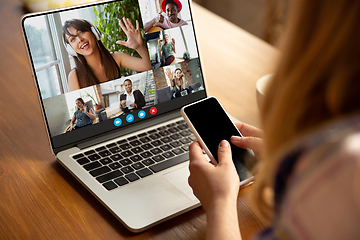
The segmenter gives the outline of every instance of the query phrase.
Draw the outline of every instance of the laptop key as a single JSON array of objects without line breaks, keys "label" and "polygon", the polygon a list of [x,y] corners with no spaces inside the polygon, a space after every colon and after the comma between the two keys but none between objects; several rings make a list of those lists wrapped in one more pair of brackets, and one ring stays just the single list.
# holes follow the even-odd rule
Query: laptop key
[{"label": "laptop key", "polygon": [[99,161],[104,165],[105,165],[109,164],[113,162],[110,158],[104,158]]},{"label": "laptop key", "polygon": [[76,161],[81,165],[83,165],[90,162],[90,160],[85,157],[83,158],[81,158]]},{"label": "laptop key", "polygon": [[123,174],[120,170],[116,170],[98,177],[97,176],[96,180],[101,183],[106,182],[115,178],[122,176]]},{"label": "laptop key", "polygon": [[170,143],[168,142],[174,141],[169,137],[165,137],[160,140],[165,143]]},{"label": "laptop key", "polygon": [[130,137],[126,140],[131,141],[132,141],[138,138],[136,137],[138,136],[134,136]]},{"label": "laptop key", "polygon": [[99,152],[107,149],[103,146],[95,149],[98,153]]},{"label": "laptop key", "polygon": [[127,142],[127,140],[125,139],[118,141],[117,144],[121,145]]},{"label": "laptop key", "polygon": [[71,157],[76,160],[77,159],[84,157],[85,155],[81,153],[82,154],[78,154]]},{"label": "laptop key", "polygon": [[126,143],[121,145],[120,144],[120,148],[124,150],[126,150],[132,148],[132,145],[128,144],[130,143]]},{"label": "laptop key", "polygon": [[180,149],[182,148],[179,148],[171,150],[177,155],[184,153],[184,150]]},{"label": "laptop key", "polygon": [[170,136],[170,137],[175,140],[177,140],[183,137],[179,134],[176,133]]},{"label": "laptop key", "polygon": [[132,163],[132,161],[128,159],[123,159],[125,160],[121,160],[120,163],[124,166],[126,166]]},{"label": "laptop key", "polygon": [[127,150],[123,152],[120,154],[124,157],[128,157],[133,155],[133,153],[129,150]]},{"label": "laptop key", "polygon": [[144,151],[141,147],[135,147],[131,149],[132,152],[136,154],[141,152]]},{"label": "laptop key", "polygon": [[148,150],[154,147],[149,143],[144,143],[146,144],[142,145],[142,148],[146,149],[144,150]]},{"label": "laptop key", "polygon": [[97,162],[93,162],[82,166],[87,170],[88,171],[89,171],[99,167],[102,166],[100,162],[96,161]]},{"label": "laptop key", "polygon": [[114,182],[110,181],[111,182],[104,183],[103,185],[106,189],[110,191],[111,190],[112,190],[118,187]]},{"label": "laptop key", "polygon": [[90,171],[89,173],[94,177],[104,174],[111,171],[111,169],[107,166],[103,166],[103,167]]},{"label": "laptop key", "polygon": [[160,154],[162,152],[164,152],[159,148],[153,148],[155,149],[151,149],[150,152],[155,155]]},{"label": "laptop key", "polygon": [[173,141],[175,142],[171,142],[170,145],[175,148],[181,146],[182,144],[178,141]]},{"label": "laptop key", "polygon": [[161,130],[163,131],[159,131],[159,134],[162,136],[166,136],[170,134],[170,132],[166,130]]},{"label": "laptop key", "polygon": [[179,155],[166,161],[161,162],[149,167],[151,170],[155,172],[155,173],[163,170],[181,163],[184,162],[185,162],[189,159],[188,154],[181,154],[183,155]]},{"label": "laptop key", "polygon": [[154,129],[155,130],[151,130],[147,132],[147,133],[151,135],[152,134],[156,133],[158,131]]},{"label": "laptop key", "polygon": [[189,127],[185,124],[181,124],[183,125],[176,126],[181,130],[184,130],[188,128]]},{"label": "laptop key", "polygon": [[171,127],[173,128],[169,128],[168,131],[171,133],[175,133],[179,131],[179,129],[175,127]]},{"label": "laptop key", "polygon": [[152,154],[151,153],[147,151],[148,152],[141,153],[140,155],[144,158],[148,158],[154,155]]},{"label": "laptop key", "polygon": [[150,159],[145,159],[147,160],[142,161],[143,164],[147,166],[151,165],[155,163],[154,161]]},{"label": "laptop key", "polygon": [[131,182],[135,181],[139,179],[140,179],[135,173],[131,173],[125,176],[125,178],[129,180]]},{"label": "laptop key", "polygon": [[149,137],[154,140],[159,139],[157,138],[161,138],[161,135],[160,135],[156,133],[155,134],[151,134]]},{"label": "laptop key", "polygon": [[184,144],[190,143],[192,141],[188,138],[182,138],[184,139],[180,139],[180,142]]},{"label": "laptop key", "polygon": [[139,138],[146,136],[148,134],[145,132],[137,135]]},{"label": "laptop key", "polygon": [[131,141],[130,144],[133,146],[138,146],[142,144],[139,140],[133,140],[135,141]]},{"label": "laptop key", "polygon": [[123,166],[119,163],[117,162],[114,163],[110,164],[109,167],[114,170],[119,168]]},{"label": "laptop key", "polygon": [[156,147],[162,145],[163,143],[159,140],[154,140],[156,141],[152,141],[151,144]]},{"label": "laptop key", "polygon": [[190,144],[187,144],[181,147],[184,151],[188,152],[186,151],[189,151],[189,148]]},{"label": "laptop key", "polygon": [[191,135],[191,132],[187,131],[183,131],[179,133],[183,136],[187,136]]},{"label": "laptop key", "polygon": [[125,166],[127,167],[122,167],[124,168],[120,169],[123,173],[127,174],[132,172],[135,170],[130,166]]},{"label": "laptop key", "polygon": [[105,146],[110,149],[111,148],[115,147],[118,145],[116,143],[112,143]]},{"label": "laptop key", "polygon": [[131,156],[130,158],[133,162],[137,162],[143,159],[142,157],[138,155],[133,155],[135,156]]},{"label": "laptop key", "polygon": [[141,178],[143,178],[152,174],[152,172],[147,168],[143,168],[145,169],[142,169],[136,172]]},{"label": "laptop key", "polygon": [[157,162],[159,162],[165,160],[165,158],[163,156],[159,155],[153,157],[151,158]]},{"label": "laptop key", "polygon": [[111,155],[111,152],[107,150],[100,152],[99,151],[99,155],[102,157],[105,157]]},{"label": "laptop key", "polygon": [[170,152],[166,152],[161,155],[164,156],[166,158],[170,158],[176,155],[173,154],[175,153],[173,153],[169,151]]},{"label": "laptop key", "polygon": [[152,140],[148,137],[142,137],[144,138],[140,138],[140,141],[144,143],[150,142]]},{"label": "laptop key", "polygon": [[121,177],[114,180],[114,181],[117,185],[122,186],[130,182],[128,181],[123,177]]},{"label": "laptop key", "polygon": [[93,150],[91,150],[83,153],[86,155],[90,155],[95,153],[95,151]]},{"label": "laptop key", "polygon": [[109,157],[114,161],[117,161],[123,158],[120,154],[116,154]]},{"label": "laptop key", "polygon": [[142,163],[135,163],[131,165],[135,170],[137,170],[141,169],[145,167]]},{"label": "laptop key", "polygon": [[163,151],[167,151],[173,148],[169,145],[167,144],[160,147]]},{"label": "laptop key", "polygon": [[93,161],[97,160],[101,158],[98,154],[94,154],[87,157],[92,161]]},{"label": "laptop key", "polygon": [[114,153],[118,153],[118,152],[122,151],[119,147],[115,146],[117,147],[110,148],[109,151],[114,154]]}]

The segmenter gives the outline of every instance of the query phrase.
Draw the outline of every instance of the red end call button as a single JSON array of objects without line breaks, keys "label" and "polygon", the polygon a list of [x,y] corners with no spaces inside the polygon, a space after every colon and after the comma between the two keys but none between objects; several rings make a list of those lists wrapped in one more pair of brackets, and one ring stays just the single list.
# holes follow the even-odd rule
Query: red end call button
[{"label": "red end call button", "polygon": [[155,115],[157,112],[157,108],[155,107],[151,107],[150,109],[150,113],[151,115]]}]

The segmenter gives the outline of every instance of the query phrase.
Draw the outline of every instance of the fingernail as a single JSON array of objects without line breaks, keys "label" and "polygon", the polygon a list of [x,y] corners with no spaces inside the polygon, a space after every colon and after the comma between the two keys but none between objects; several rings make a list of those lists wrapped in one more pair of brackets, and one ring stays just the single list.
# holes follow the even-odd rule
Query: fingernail
[{"label": "fingernail", "polygon": [[228,141],[224,140],[223,139],[220,143],[220,147],[229,147],[229,145]]},{"label": "fingernail", "polygon": [[241,141],[241,137],[237,136],[232,136],[231,139],[233,142],[240,142]]}]

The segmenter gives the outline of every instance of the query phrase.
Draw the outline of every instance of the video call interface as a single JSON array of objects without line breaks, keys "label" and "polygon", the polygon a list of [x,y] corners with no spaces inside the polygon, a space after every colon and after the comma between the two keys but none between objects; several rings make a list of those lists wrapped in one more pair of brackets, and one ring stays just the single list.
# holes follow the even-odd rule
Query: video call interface
[{"label": "video call interface", "polygon": [[39,90],[52,143],[55,148],[77,141],[138,122],[178,108],[185,104],[205,96],[204,85],[194,33],[188,0],[123,0],[28,17],[23,20],[26,38]]}]

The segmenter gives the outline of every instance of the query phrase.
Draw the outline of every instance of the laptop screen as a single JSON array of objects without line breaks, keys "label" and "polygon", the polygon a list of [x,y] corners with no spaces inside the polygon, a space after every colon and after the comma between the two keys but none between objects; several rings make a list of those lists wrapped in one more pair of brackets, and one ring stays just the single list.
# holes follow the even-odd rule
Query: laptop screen
[{"label": "laptop screen", "polygon": [[125,0],[121,1],[112,1],[43,13],[28,15],[22,21],[27,46],[53,149],[62,148],[108,132],[119,131],[123,128],[180,108],[184,105],[207,96],[206,95],[204,83],[188,0]]}]

